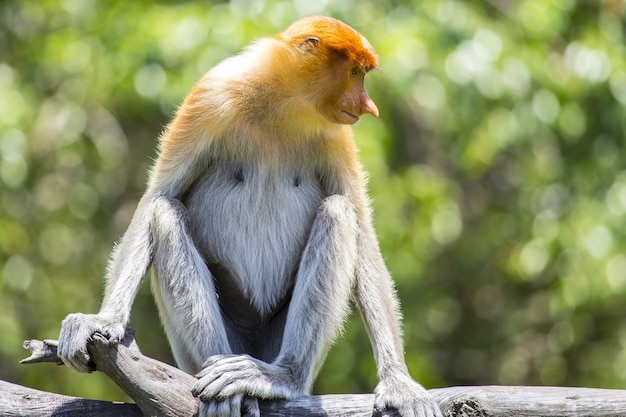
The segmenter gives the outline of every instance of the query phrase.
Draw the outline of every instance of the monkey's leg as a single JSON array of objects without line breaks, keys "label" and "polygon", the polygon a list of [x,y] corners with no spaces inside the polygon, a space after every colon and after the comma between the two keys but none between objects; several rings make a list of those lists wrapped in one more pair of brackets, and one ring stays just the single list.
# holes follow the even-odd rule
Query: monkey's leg
[{"label": "monkey's leg", "polygon": [[212,277],[203,258],[198,251],[189,233],[186,209],[179,201],[171,198],[160,196],[155,199],[151,226],[153,238],[155,276],[153,280],[153,289],[165,329],[178,365],[187,372],[197,372],[208,357],[217,354],[227,354],[231,352]]},{"label": "monkey's leg", "polygon": [[[153,289],[165,329],[178,365],[187,372],[197,372],[208,356],[219,354],[227,354],[231,352],[214,285],[212,276],[191,238],[188,228],[186,209],[179,201],[165,197],[155,198],[151,227],[153,234],[155,276],[153,282]],[[257,400],[239,395],[218,401],[208,397],[202,397],[199,413],[200,417],[209,416],[228,416],[239,417],[243,411],[255,416],[259,414]]]},{"label": "monkey's leg", "polygon": [[213,398],[226,398],[239,393],[266,399],[283,398],[292,398],[309,393],[314,379],[332,342],[343,323],[348,310],[356,259],[356,217],[354,208],[348,199],[342,196],[332,196],[323,200],[317,212],[307,244],[302,256],[287,317],[280,351],[275,361],[269,364],[246,355],[214,356],[207,360],[205,369],[199,373],[200,379],[194,391]]},{"label": "monkey's leg", "polygon": [[366,224],[359,230],[358,249],[359,256],[357,263],[355,293],[357,302],[371,340],[380,380],[375,390],[375,410],[378,414],[387,408],[397,409],[403,417],[443,417],[439,407],[430,397],[426,390],[411,378],[404,360],[399,304],[396,298],[392,280],[383,260],[374,231],[370,224]]}]

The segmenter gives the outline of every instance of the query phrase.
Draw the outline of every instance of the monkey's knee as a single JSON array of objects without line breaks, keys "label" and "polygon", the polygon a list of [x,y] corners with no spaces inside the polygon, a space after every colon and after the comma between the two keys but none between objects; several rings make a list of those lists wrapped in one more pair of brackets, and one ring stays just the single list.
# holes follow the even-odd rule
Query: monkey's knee
[{"label": "monkey's knee", "polygon": [[354,204],[350,201],[348,197],[341,195],[333,195],[325,198],[321,203],[318,209],[317,215],[326,217],[340,221],[343,224],[350,224],[356,222],[356,214]]},{"label": "monkey's knee", "polygon": [[163,196],[158,196],[152,202],[152,215],[150,221],[150,226],[153,238],[157,244],[165,239],[180,238],[181,233],[186,233],[187,227],[187,213],[186,209],[182,203],[175,199]]},{"label": "monkey's knee", "polygon": [[331,252],[344,254],[348,260],[354,257],[346,255],[350,254],[354,255],[356,248],[356,242],[358,226],[356,212],[354,205],[347,197],[340,195],[333,195],[324,199],[318,208],[314,225],[311,235],[311,242],[318,247],[323,242],[331,248]]},{"label": "monkey's knee", "polygon": [[163,196],[155,198],[152,204],[152,216],[150,222],[151,236],[151,240],[154,250],[154,260],[157,270],[164,270],[177,269],[176,265],[184,260],[187,263],[202,264],[190,234],[186,209],[182,203],[175,199]]},{"label": "monkey's knee", "polygon": [[180,222],[186,222],[187,216],[187,212],[185,207],[179,200],[164,196],[157,196],[152,203],[152,214],[151,223],[158,225],[167,225],[173,222],[175,223]]}]

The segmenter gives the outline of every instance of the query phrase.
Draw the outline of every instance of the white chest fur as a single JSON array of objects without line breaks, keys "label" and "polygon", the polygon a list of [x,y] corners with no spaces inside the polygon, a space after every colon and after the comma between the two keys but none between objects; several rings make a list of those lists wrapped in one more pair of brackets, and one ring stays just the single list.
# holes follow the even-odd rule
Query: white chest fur
[{"label": "white chest fur", "polygon": [[295,168],[280,170],[266,170],[252,166],[222,165],[212,164],[206,173],[195,185],[187,205],[191,232],[196,244],[208,263],[218,263],[227,269],[242,293],[262,315],[270,313],[291,287],[315,214],[323,195],[314,172],[303,172]]}]

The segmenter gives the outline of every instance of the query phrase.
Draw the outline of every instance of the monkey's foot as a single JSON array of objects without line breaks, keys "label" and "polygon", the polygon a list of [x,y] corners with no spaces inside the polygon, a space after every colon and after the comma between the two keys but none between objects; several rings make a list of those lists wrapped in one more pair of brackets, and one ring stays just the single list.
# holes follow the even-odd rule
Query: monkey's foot
[{"label": "monkey's foot", "polygon": [[444,417],[437,403],[435,403],[426,390],[408,375],[400,374],[380,381],[375,390],[375,396],[374,415],[381,415],[385,409],[396,409],[402,417]]},{"label": "monkey's foot", "polygon": [[257,398],[246,397],[242,394],[238,394],[222,401],[212,400],[206,402],[202,401],[200,403],[198,417],[260,417],[260,412]]},{"label": "monkey's foot", "polygon": [[209,401],[214,400],[221,401],[239,394],[251,397],[265,399],[288,399],[297,397],[306,394],[298,386],[292,373],[281,366],[266,363],[246,355],[217,355],[211,357],[205,362],[204,367],[196,376],[198,381],[192,392],[194,396],[198,397],[203,401]]}]

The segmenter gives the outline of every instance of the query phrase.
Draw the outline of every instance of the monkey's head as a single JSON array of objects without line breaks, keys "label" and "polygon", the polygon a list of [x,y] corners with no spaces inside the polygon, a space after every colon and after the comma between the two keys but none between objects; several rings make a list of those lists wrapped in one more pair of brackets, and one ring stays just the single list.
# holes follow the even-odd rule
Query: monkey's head
[{"label": "monkey's head", "polygon": [[275,37],[297,49],[302,65],[298,69],[302,88],[320,113],[331,122],[342,124],[353,124],[364,114],[371,114],[377,118],[379,114],[377,107],[367,94],[364,87],[364,79],[367,72],[378,67],[378,58],[372,46],[361,34],[339,20],[323,16],[311,16],[296,21],[280,34]]}]

